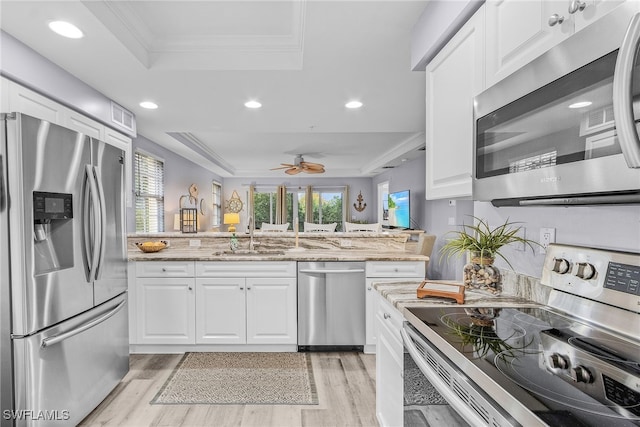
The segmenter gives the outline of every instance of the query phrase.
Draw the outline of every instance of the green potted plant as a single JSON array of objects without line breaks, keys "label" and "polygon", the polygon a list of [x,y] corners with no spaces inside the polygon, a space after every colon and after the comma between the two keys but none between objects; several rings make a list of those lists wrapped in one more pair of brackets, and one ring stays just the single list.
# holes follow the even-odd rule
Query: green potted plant
[{"label": "green potted plant", "polygon": [[462,230],[449,232],[455,236],[448,240],[440,251],[447,259],[455,255],[460,256],[469,253],[471,262],[465,265],[464,269],[463,280],[466,288],[485,290],[497,295],[501,290],[501,276],[499,271],[493,264],[496,258],[500,257],[512,268],[511,264],[501,252],[503,246],[513,243],[522,243],[528,246],[533,250],[538,243],[520,236],[521,227],[515,222],[511,222],[507,219],[504,223],[492,229],[487,222],[474,216],[475,225],[462,224]]}]

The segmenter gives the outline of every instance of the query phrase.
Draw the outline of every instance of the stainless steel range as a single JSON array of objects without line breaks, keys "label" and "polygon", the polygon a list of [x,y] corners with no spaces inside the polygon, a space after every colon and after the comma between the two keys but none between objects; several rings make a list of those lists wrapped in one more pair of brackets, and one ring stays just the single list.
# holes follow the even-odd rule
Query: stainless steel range
[{"label": "stainless steel range", "polygon": [[640,425],[640,254],[635,254],[563,245],[550,245],[543,268],[541,283],[552,288],[546,305],[539,307],[491,307],[473,308],[453,306],[409,308],[405,313],[407,320],[402,333],[406,348],[422,372],[465,421],[474,426],[626,426]]}]

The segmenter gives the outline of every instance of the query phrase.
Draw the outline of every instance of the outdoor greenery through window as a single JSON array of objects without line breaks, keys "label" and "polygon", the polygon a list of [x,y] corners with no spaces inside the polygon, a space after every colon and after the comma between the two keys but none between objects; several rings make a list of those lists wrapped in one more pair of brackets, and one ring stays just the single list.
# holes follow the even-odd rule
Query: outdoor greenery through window
[{"label": "outdoor greenery through window", "polygon": [[139,152],[135,152],[134,164],[135,186],[135,208],[136,232],[164,232],[164,162],[149,155]]},{"label": "outdoor greenery through window", "polygon": [[[281,223],[288,223],[292,224],[289,229],[294,230],[293,224],[297,221],[300,232],[304,229],[304,222],[311,222],[320,224],[337,223],[336,230],[342,230],[346,219],[345,198],[346,187],[323,188],[315,187],[307,188],[302,187],[298,188],[286,188],[286,217],[281,219]],[[278,195],[275,188],[262,187],[254,190],[254,215],[256,228],[260,228],[262,223],[278,223],[277,214]],[[309,213],[306,207],[310,206]]]}]

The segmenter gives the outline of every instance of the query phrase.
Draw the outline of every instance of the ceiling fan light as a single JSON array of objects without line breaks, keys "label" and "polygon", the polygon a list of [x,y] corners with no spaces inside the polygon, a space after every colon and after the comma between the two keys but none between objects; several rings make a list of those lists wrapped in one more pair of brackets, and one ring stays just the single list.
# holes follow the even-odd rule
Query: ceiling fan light
[{"label": "ceiling fan light", "polygon": [[83,32],[77,27],[69,22],[63,21],[53,21],[48,24],[50,29],[61,36],[74,39],[78,39],[84,36]]},{"label": "ceiling fan light", "polygon": [[347,102],[345,105],[346,108],[353,109],[361,108],[363,105],[363,103],[357,100],[354,100]]}]

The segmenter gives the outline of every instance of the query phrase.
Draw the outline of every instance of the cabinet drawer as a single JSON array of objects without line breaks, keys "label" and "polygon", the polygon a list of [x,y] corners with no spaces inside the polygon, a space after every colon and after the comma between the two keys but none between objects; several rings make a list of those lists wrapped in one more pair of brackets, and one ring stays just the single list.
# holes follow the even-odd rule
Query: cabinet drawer
[{"label": "cabinet drawer", "polygon": [[400,331],[403,325],[404,319],[400,311],[395,308],[389,301],[380,295],[379,296],[377,314],[378,320],[384,323],[389,329],[397,340],[401,341]]},{"label": "cabinet drawer", "polygon": [[196,277],[258,277],[262,278],[277,277],[296,277],[296,261],[234,261],[222,262],[215,261],[211,262],[196,262]]},{"label": "cabinet drawer", "polygon": [[194,261],[145,261],[143,262],[136,262],[136,277],[194,277]]},{"label": "cabinet drawer", "polygon": [[385,261],[371,261],[366,263],[366,277],[380,277],[391,278],[399,277],[425,278],[425,262],[421,261],[395,261],[391,262]]}]

